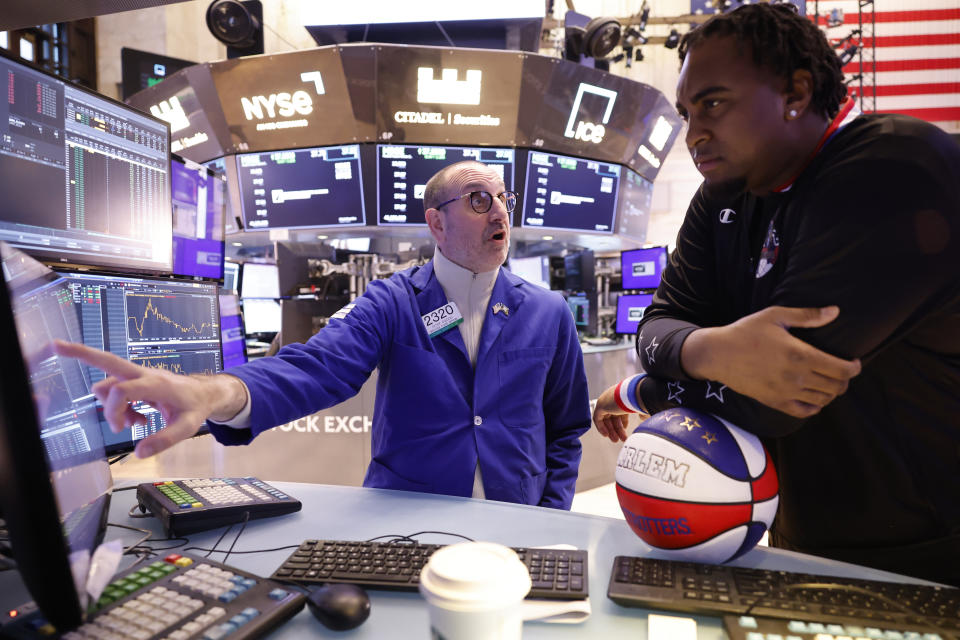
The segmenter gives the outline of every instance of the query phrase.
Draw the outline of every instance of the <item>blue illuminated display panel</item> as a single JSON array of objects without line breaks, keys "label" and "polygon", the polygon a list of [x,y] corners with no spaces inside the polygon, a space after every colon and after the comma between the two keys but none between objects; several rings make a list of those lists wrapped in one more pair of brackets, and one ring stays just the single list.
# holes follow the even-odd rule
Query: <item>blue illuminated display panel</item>
[{"label": "blue illuminated display panel", "polygon": [[359,144],[243,154],[236,156],[243,220],[246,229],[355,226],[365,224]]},{"label": "blue illuminated display panel", "polygon": [[173,212],[173,274],[178,275],[200,277],[221,280],[224,276],[224,221],[226,209],[226,182],[222,175],[195,163],[174,159],[171,165],[172,171],[171,177]]},{"label": "blue illuminated display panel", "polygon": [[652,302],[653,294],[631,294],[629,295],[622,295],[617,299],[616,320],[615,332],[619,334],[636,334],[640,320],[642,320],[645,310]]},{"label": "blue illuminated display panel", "polygon": [[515,151],[509,148],[473,147],[448,147],[413,145],[379,145],[377,154],[378,208],[378,223],[382,225],[426,225],[423,203],[423,196],[426,183],[440,169],[459,161],[474,160],[484,163],[496,171],[504,181],[506,190],[513,190]]},{"label": "blue illuminated display panel", "polygon": [[621,253],[621,272],[623,289],[656,289],[659,285],[662,274],[667,262],[667,248],[662,246],[625,251]]},{"label": "blue illuminated display panel", "polygon": [[521,227],[528,227],[612,233],[614,216],[616,211],[621,167],[616,164],[535,151],[530,151],[528,160]]}]

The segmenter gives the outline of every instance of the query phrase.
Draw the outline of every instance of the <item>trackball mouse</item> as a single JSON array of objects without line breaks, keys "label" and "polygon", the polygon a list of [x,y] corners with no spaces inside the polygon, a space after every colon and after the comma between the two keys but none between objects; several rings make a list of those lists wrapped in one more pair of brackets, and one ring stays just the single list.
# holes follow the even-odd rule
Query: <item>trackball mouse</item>
[{"label": "trackball mouse", "polygon": [[369,616],[371,605],[368,595],[362,588],[352,584],[327,584],[313,591],[308,595],[307,604],[313,615],[326,627],[333,630],[342,631],[352,629],[363,623]]}]

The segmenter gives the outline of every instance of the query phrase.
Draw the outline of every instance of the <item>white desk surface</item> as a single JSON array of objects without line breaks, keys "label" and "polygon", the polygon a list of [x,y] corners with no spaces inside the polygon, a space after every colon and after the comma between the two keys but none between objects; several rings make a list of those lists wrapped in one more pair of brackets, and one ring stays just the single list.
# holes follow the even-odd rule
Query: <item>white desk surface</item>
[{"label": "white desk surface", "polygon": [[[648,610],[621,607],[605,597],[613,559],[617,555],[645,555],[649,549],[622,520],[498,502],[386,490],[266,481],[302,501],[303,509],[295,514],[249,522],[226,563],[262,576],[269,576],[293,550],[240,555],[236,552],[296,545],[308,538],[363,540],[389,534],[411,534],[421,531],[445,531],[516,547],[569,544],[589,552],[589,587],[592,616],[581,624],[524,623],[524,639],[629,637],[633,640],[646,640]],[[426,605],[420,594],[369,590],[372,603],[371,617],[354,631],[336,632],[325,629],[306,609],[269,636],[279,640],[313,637],[390,640],[430,638]],[[904,582],[921,582],[907,577],[782,550],[759,547],[733,562],[737,565]],[[164,535],[156,519],[131,519],[126,514],[135,503],[135,490],[114,493],[109,522],[154,530],[158,538]],[[719,617],[696,617],[699,640],[718,640],[725,637]],[[223,528],[190,536],[190,546],[209,548],[223,532]],[[451,544],[461,539],[428,533],[417,537],[420,542]],[[121,535],[126,544],[140,534],[110,527],[107,539]],[[228,550],[240,525],[235,525],[217,548]],[[136,482],[121,480],[118,486],[135,486]],[[222,553],[214,553],[210,558],[221,561]]]}]

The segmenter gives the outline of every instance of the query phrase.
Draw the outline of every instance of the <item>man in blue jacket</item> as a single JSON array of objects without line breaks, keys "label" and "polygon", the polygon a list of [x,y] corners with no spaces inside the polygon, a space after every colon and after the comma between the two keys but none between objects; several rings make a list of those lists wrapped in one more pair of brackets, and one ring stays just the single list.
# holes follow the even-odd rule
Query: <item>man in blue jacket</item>
[{"label": "man in blue jacket", "polygon": [[135,453],[141,457],[152,455],[193,434],[206,419],[216,440],[226,444],[246,444],[262,431],[334,405],[356,394],[374,369],[380,367],[372,431],[372,459],[364,481],[365,486],[478,497],[565,509],[570,509],[581,455],[580,435],[590,427],[590,410],[582,356],[571,314],[560,296],[528,283],[501,268],[509,248],[510,218],[517,201],[494,170],[478,162],[461,162],[443,169],[427,183],[424,199],[427,222],[437,244],[434,261],[370,284],[365,294],[333,315],[329,325],[304,344],[287,345],[274,357],[261,359],[214,376],[177,376],[161,370],[142,368],[108,354],[78,345],[59,343],[58,354],[82,358],[110,375],[93,389],[103,404],[107,420],[115,431],[144,421],[127,403],[142,399],[160,408],[169,427],[139,442]]}]

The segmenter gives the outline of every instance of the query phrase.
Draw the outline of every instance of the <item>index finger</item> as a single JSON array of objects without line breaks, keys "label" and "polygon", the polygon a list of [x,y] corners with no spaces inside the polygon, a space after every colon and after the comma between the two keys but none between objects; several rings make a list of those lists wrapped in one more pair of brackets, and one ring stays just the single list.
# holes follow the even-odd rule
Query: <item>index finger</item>
[{"label": "index finger", "polygon": [[75,343],[58,340],[53,340],[53,352],[61,356],[76,358],[109,374],[121,378],[127,378],[138,375],[142,368],[113,354],[89,347],[79,343]]}]

